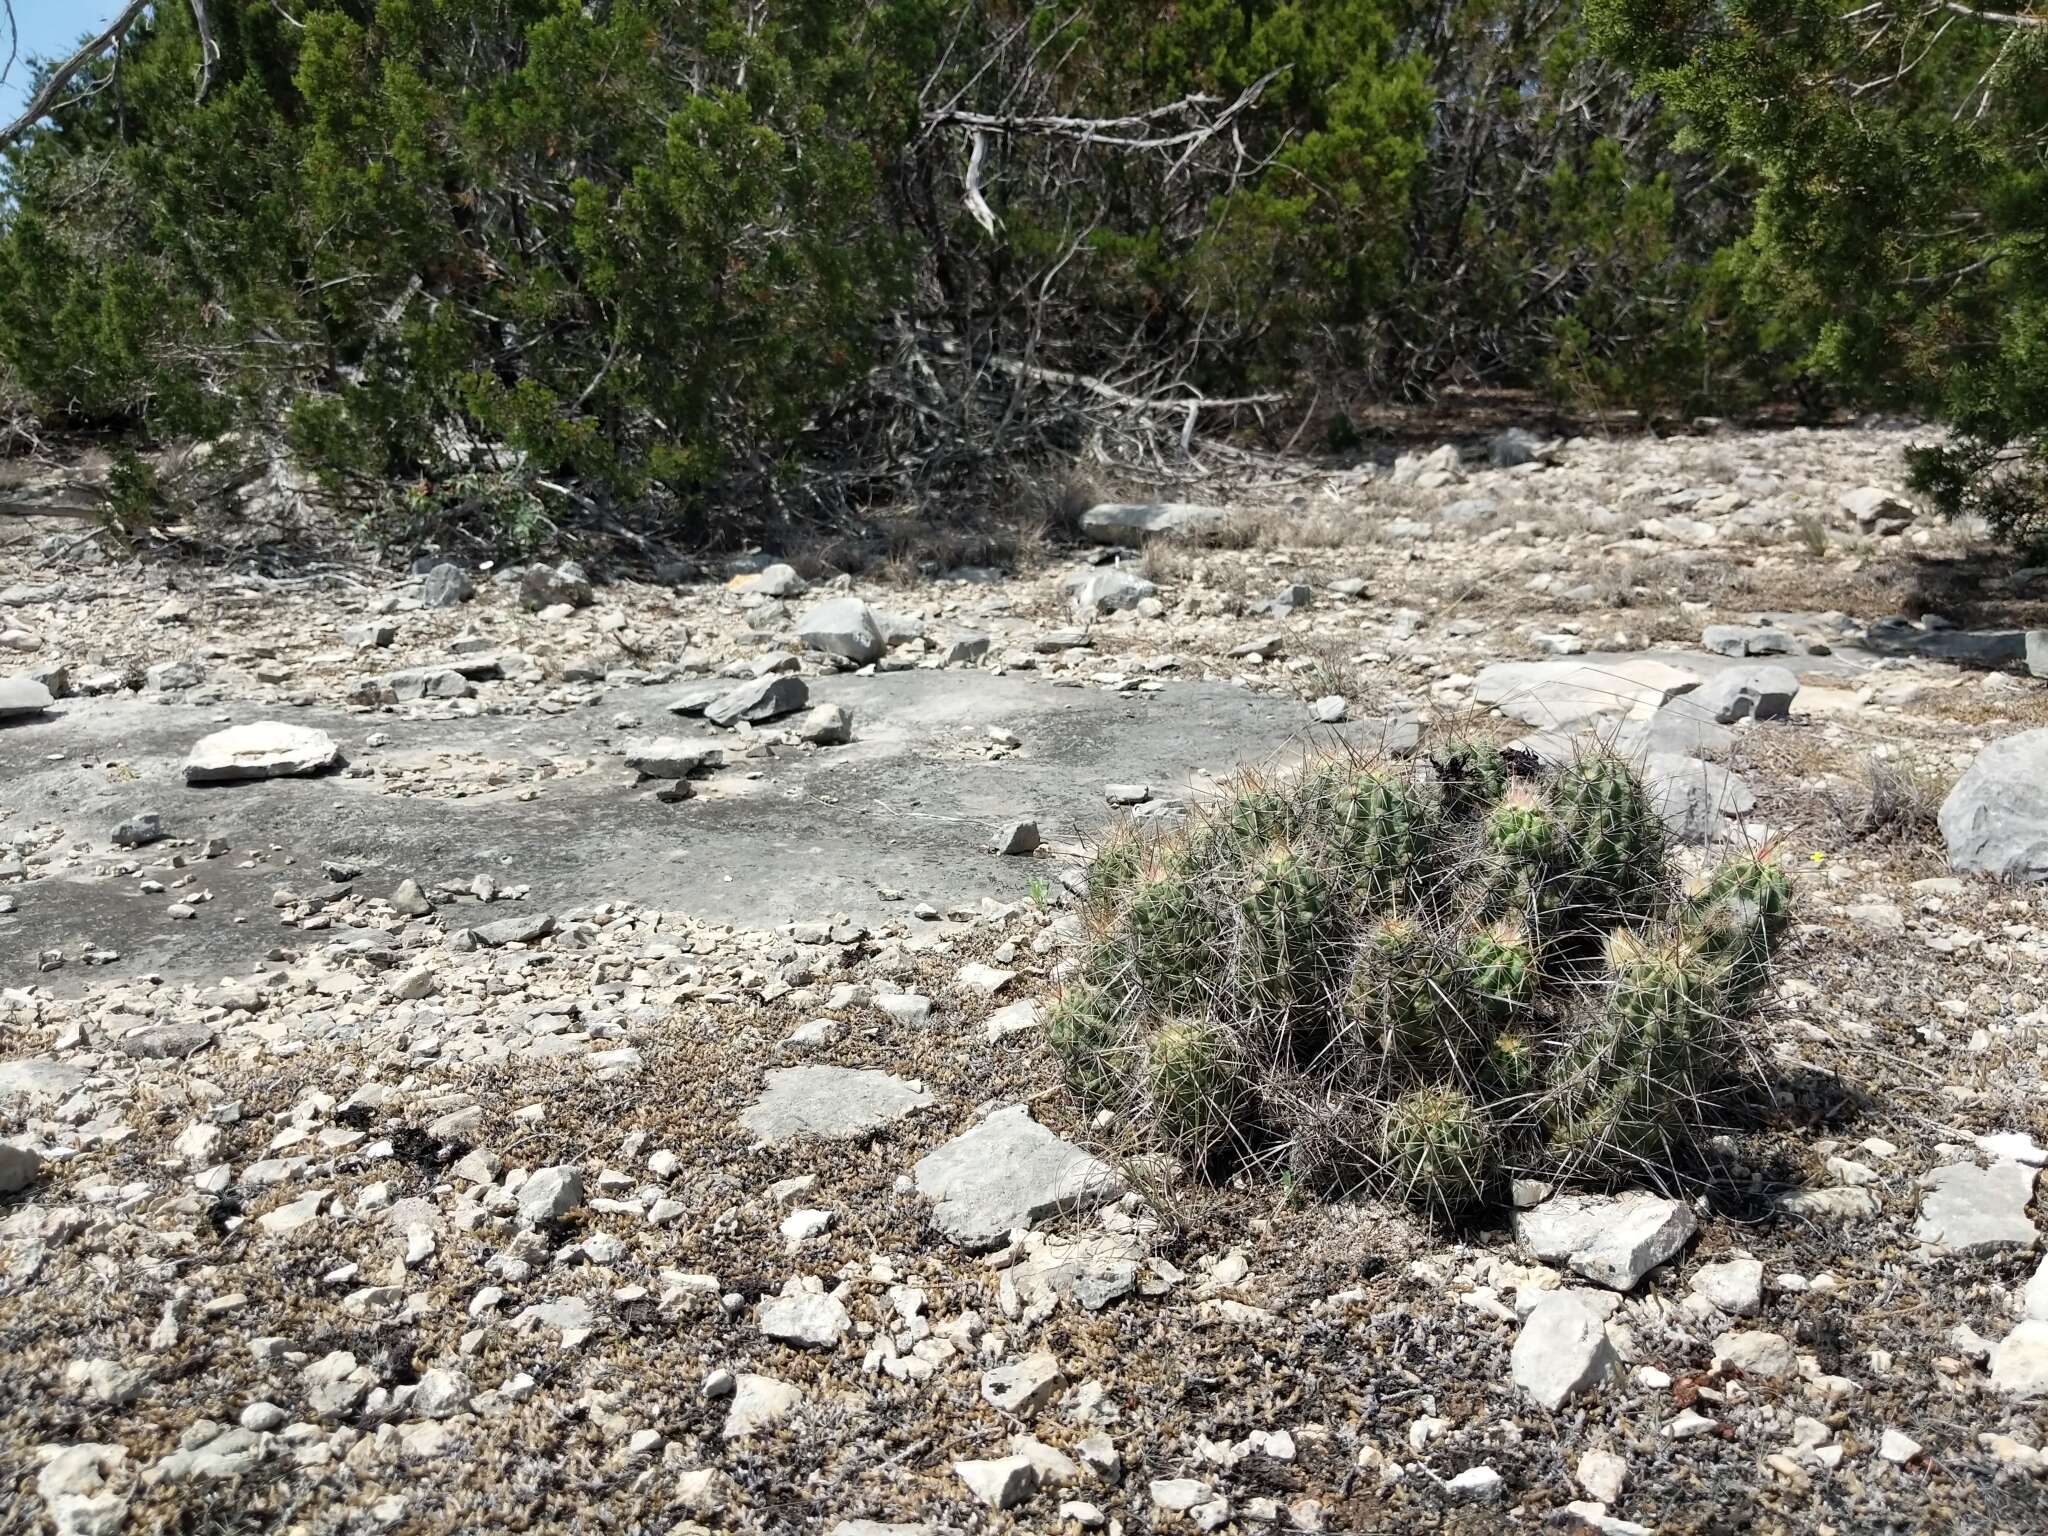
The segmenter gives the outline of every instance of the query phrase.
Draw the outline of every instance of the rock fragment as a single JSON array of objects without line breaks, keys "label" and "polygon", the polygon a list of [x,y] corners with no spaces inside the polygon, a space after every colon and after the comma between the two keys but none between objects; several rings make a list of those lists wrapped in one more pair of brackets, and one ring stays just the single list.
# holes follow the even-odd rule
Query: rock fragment
[{"label": "rock fragment", "polygon": [[784,673],[775,674],[742,684],[719,696],[703,709],[704,717],[715,725],[728,728],[743,722],[758,724],[804,709],[808,702],[808,688],[802,678]]},{"label": "rock fragment", "polygon": [[887,651],[888,645],[874,610],[857,598],[843,597],[830,600],[811,609],[802,616],[797,625],[798,638],[805,648],[841,658],[857,665],[864,665],[880,659]]},{"label": "rock fragment", "polygon": [[2022,732],[1991,743],[1980,752],[1946,798],[1939,812],[1939,824],[1952,868],[2016,882],[2048,882],[2048,728]]},{"label": "rock fragment", "polygon": [[1029,1227],[1052,1216],[1106,1202],[1119,1196],[1123,1185],[1113,1169],[1037,1123],[1024,1106],[1012,1106],[989,1114],[980,1124],[924,1157],[912,1171],[917,1190],[933,1203],[933,1223],[953,1242],[971,1251],[996,1246],[1015,1230]]},{"label": "rock fragment", "polygon": [[740,1125],[761,1143],[773,1146],[810,1136],[830,1140],[860,1138],[934,1105],[934,1100],[916,1084],[876,1070],[810,1065],[769,1071],[763,1096],[741,1114]]},{"label": "rock fragment", "polygon": [[49,709],[54,701],[51,691],[39,681],[21,677],[0,678],[0,719],[19,718],[39,714]]},{"label": "rock fragment", "polygon": [[2033,1249],[2039,1236],[2028,1213],[2039,1171],[2017,1162],[1999,1162],[1984,1170],[1972,1164],[1953,1164],[1928,1174],[1913,1232],[1917,1240],[1960,1253],[1988,1253],[2006,1249]]},{"label": "rock fragment", "polygon": [[1575,1295],[1560,1292],[1542,1298],[1524,1321],[1511,1355],[1511,1372],[1514,1382],[1544,1409],[1556,1410],[1572,1397],[1596,1388],[1619,1368],[1619,1359],[1606,1335],[1604,1321]]},{"label": "rock fragment", "polygon": [[340,761],[340,751],[330,736],[316,729],[277,722],[258,722],[222,730],[201,739],[192,749],[182,771],[188,784],[215,783],[317,774]]},{"label": "rock fragment", "polygon": [[1514,1232],[1521,1245],[1545,1263],[1562,1263],[1581,1276],[1612,1290],[1628,1292],[1648,1273],[1677,1254],[1697,1231],[1697,1219],[1688,1205],[1638,1191],[1617,1196],[1561,1195],[1514,1216]]}]

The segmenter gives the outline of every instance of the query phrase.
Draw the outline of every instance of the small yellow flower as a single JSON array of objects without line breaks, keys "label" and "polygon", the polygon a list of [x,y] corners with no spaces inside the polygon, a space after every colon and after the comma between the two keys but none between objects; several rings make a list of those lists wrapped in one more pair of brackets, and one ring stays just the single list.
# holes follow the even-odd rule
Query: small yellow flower
[{"label": "small yellow flower", "polygon": [[1824,862],[1827,856],[1823,851],[1814,851],[1809,854],[1810,861],[1815,864],[1820,864]]}]

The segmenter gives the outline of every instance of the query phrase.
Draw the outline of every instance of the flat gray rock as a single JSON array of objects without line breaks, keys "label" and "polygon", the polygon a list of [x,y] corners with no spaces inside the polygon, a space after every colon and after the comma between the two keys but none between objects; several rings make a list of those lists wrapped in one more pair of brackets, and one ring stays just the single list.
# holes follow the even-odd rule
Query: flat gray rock
[{"label": "flat gray rock", "polygon": [[714,724],[728,728],[742,721],[761,723],[806,708],[809,698],[808,686],[801,678],[785,674],[777,674],[742,684],[719,697],[703,710],[705,717]]},{"label": "flat gray rock", "polygon": [[1990,1378],[1994,1390],[2011,1396],[2033,1398],[2048,1396],[2048,1321],[2028,1319],[2022,1321],[2001,1341],[1992,1354]]},{"label": "flat gray rock", "polygon": [[626,765],[645,777],[661,779],[683,779],[708,767],[722,766],[726,756],[726,748],[707,742],[664,735],[659,737],[630,739],[625,745],[624,756]]},{"label": "flat gray rock", "polygon": [[1697,1219],[1688,1205],[1642,1192],[1631,1192],[1616,1196],[1562,1195],[1513,1217],[1516,1240],[1540,1261],[1562,1265],[1603,1287],[1626,1293],[1648,1273],[1677,1254],[1697,1231]]},{"label": "flat gray rock", "polygon": [[740,1373],[721,1431],[722,1439],[733,1440],[780,1425],[793,1415],[804,1402],[803,1393],[798,1387],[773,1378],[747,1373]]},{"label": "flat gray rock", "polygon": [[1956,870],[2024,882],[2048,882],[2048,728],[2020,732],[1984,747],[1944,801],[1938,818],[1950,862]]},{"label": "flat gray rock", "polygon": [[1530,725],[1552,729],[1573,725],[1603,714],[1644,714],[1699,686],[1700,674],[1648,657],[1615,660],[1577,659],[1555,661],[1495,663],[1482,669],[1474,681],[1474,702]]},{"label": "flat gray rock", "polygon": [[493,948],[512,943],[531,943],[548,934],[554,927],[553,914],[538,912],[504,918],[478,925],[469,930],[479,944]]},{"label": "flat gray rock", "polygon": [[474,686],[463,671],[449,666],[421,666],[399,670],[386,675],[375,686],[375,691],[393,702],[415,702],[432,699],[463,699],[474,694]]},{"label": "flat gray rock", "polygon": [[879,659],[886,653],[889,644],[877,615],[867,603],[851,596],[829,600],[810,609],[798,621],[797,636],[804,647],[863,665]]},{"label": "flat gray rock", "polygon": [[1882,487],[1865,486],[1841,494],[1837,499],[1840,507],[1852,516],[1860,531],[1888,534],[1901,532],[1915,520],[1916,508],[1893,492]]},{"label": "flat gray rock", "polygon": [[1954,1164],[1934,1170],[1926,1178],[1913,1234],[1919,1241],[1962,1253],[1988,1253],[2006,1249],[2030,1250],[2038,1243],[2038,1234],[2028,1212],[2039,1170],[2014,1162],[1998,1162],[1986,1170],[1971,1164]]},{"label": "flat gray rock", "polygon": [[1023,1105],[995,1111],[976,1126],[923,1158],[912,1171],[918,1191],[934,1203],[933,1222],[946,1237],[972,1252],[997,1246],[1014,1230],[1028,1228],[1052,1216],[1105,1203],[1122,1193],[1122,1181],[1112,1168],[1038,1124]]},{"label": "flat gray rock", "polygon": [[48,709],[54,701],[50,690],[39,681],[22,677],[0,678],[0,719],[38,714]]},{"label": "flat gray rock", "polygon": [[210,1027],[195,1020],[150,1025],[122,1037],[118,1043],[123,1054],[136,1059],[183,1059],[205,1049],[213,1043],[216,1034]]},{"label": "flat gray rock", "polygon": [[[1668,703],[1644,719],[1628,720],[1614,734],[1613,749],[1638,764],[1655,754],[1688,757],[1725,754],[1734,748],[1734,732],[1694,705],[1694,695],[1685,695]],[[1546,735],[1545,741],[1561,741],[1562,749],[1546,753],[1541,747],[1534,749],[1546,760],[1568,761],[1573,744],[1570,739]]]},{"label": "flat gray rock", "polygon": [[422,606],[432,609],[452,607],[472,598],[475,590],[473,582],[466,571],[450,562],[435,566],[426,573],[422,590]]},{"label": "flat gray rock", "polygon": [[1673,838],[1681,843],[1702,844],[1713,841],[1728,818],[1747,815],[1756,808],[1755,794],[1744,779],[1720,765],[1670,753],[1651,753],[1641,761],[1640,773],[1651,802]]},{"label": "flat gray rock", "polygon": [[707,708],[731,691],[728,684],[718,681],[701,681],[684,685],[673,694],[664,705],[668,712],[684,716],[703,714]]},{"label": "flat gray rock", "polygon": [[38,1178],[43,1166],[43,1157],[31,1147],[7,1141],[0,1141],[0,1195],[13,1194],[29,1187]]},{"label": "flat gray rock", "polygon": [[27,1057],[0,1062],[0,1102],[57,1103],[85,1086],[91,1075],[84,1067],[39,1057]]},{"label": "flat gray rock", "polygon": [[1714,654],[1730,657],[1762,656],[1789,654],[1795,649],[1795,642],[1790,635],[1779,629],[1747,625],[1710,625],[1702,632],[1701,643],[1703,649]]},{"label": "flat gray rock", "polygon": [[1099,543],[1127,543],[1154,536],[1184,536],[1215,529],[1228,521],[1231,515],[1227,508],[1210,505],[1168,502],[1135,504],[1101,503],[1084,512],[1080,525],[1085,536]]},{"label": "flat gray rock", "polygon": [[194,745],[183,769],[187,783],[213,783],[310,775],[332,767],[341,759],[334,740],[321,730],[275,722],[258,722],[229,728],[207,736]]},{"label": "flat gray rock", "polygon": [[734,592],[744,594],[759,594],[779,599],[800,595],[808,589],[808,584],[792,566],[776,562],[757,572],[736,577],[728,584]]},{"label": "flat gray rock", "polygon": [[1729,667],[1715,674],[1683,700],[1717,723],[1725,725],[1747,718],[1762,720],[1789,719],[1790,707],[1800,688],[1796,676],[1788,669],[1775,663]]},{"label": "flat gray rock", "polygon": [[763,1096],[740,1115],[740,1126],[767,1146],[811,1136],[834,1140],[862,1137],[934,1105],[933,1098],[910,1082],[879,1071],[815,1065],[769,1071]]}]

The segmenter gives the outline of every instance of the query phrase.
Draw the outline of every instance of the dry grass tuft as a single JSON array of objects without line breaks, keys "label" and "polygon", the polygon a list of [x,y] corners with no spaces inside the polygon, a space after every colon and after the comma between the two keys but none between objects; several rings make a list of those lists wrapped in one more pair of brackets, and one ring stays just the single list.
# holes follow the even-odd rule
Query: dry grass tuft
[{"label": "dry grass tuft", "polygon": [[1951,787],[1946,778],[1927,765],[1902,758],[1871,755],[1862,760],[1858,782],[1833,797],[1833,806],[1849,835],[1863,840],[1937,847],[1941,843],[1938,812]]}]

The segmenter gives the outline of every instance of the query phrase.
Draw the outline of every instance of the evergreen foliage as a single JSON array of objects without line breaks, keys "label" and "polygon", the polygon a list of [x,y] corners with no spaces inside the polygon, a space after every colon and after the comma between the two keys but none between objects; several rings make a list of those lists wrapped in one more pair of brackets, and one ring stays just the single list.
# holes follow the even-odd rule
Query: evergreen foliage
[{"label": "evergreen foliage", "polygon": [[[1721,267],[1742,226],[1741,189],[1677,150],[1668,127],[1589,46],[1577,13],[1480,0],[1194,0],[1168,8],[1145,0],[600,0],[219,0],[208,8],[220,57],[195,104],[197,42],[186,10],[161,5],[76,82],[67,105],[0,159],[0,362],[49,421],[154,440],[227,431],[280,435],[390,542],[415,544],[460,521],[510,545],[544,541],[567,498],[597,496],[669,509],[687,534],[715,500],[750,505],[869,440],[932,352],[1114,374],[1172,357],[1188,383],[1219,394],[1261,388],[1419,393],[1452,381],[1536,385],[1569,397],[1682,409],[1771,385],[1779,358],[1722,313]],[[1181,150],[1129,146],[1187,129],[1186,115],[1148,116],[1196,95],[1227,103],[1253,96],[1228,133]],[[978,136],[991,228],[971,214],[964,178]],[[1080,139],[1035,125],[1057,115],[1125,123]],[[936,474],[976,451],[968,441],[932,455]],[[974,128],[963,111],[1017,127]]]},{"label": "evergreen foliage", "polygon": [[1587,0],[1587,19],[1598,42],[1674,111],[1690,141],[1756,180],[1754,223],[1728,257],[1744,298],[1779,344],[1799,349],[1801,366],[1855,397],[1927,410],[1958,429],[1959,441],[1917,453],[1915,482],[1950,513],[1978,513],[2015,545],[2048,551],[2048,18],[2029,11],[1887,0],[1855,7],[1800,0]]}]

